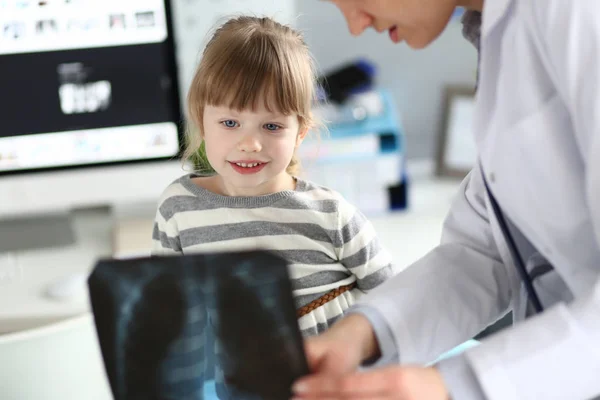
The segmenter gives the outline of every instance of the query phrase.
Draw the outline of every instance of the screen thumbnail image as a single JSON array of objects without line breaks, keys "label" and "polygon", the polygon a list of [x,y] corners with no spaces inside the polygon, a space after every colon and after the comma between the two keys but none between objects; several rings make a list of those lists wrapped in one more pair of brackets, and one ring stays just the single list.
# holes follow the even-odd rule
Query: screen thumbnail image
[{"label": "screen thumbnail image", "polygon": [[155,15],[154,11],[145,11],[143,12],[139,12],[135,13],[136,23],[137,27],[151,27],[155,26]]},{"label": "screen thumbnail image", "polygon": [[27,0],[0,0],[0,9],[6,8],[10,8],[15,7],[19,9],[23,9],[28,7],[30,5],[31,1]]},{"label": "screen thumbnail image", "polygon": [[55,20],[51,19],[47,19],[45,20],[40,20],[36,22],[36,33],[42,35],[48,34],[52,34],[57,32],[57,25]]},{"label": "screen thumbnail image", "polygon": [[113,14],[109,15],[109,27],[112,29],[125,29],[126,25],[125,14],[119,13],[121,14]]},{"label": "screen thumbnail image", "polygon": [[99,28],[100,24],[97,17],[92,17],[85,19],[76,19],[74,18],[69,20],[67,24],[67,29],[70,31],[84,31],[82,32],[92,31]]},{"label": "screen thumbnail image", "polygon": [[12,21],[14,22],[9,22],[5,24],[3,30],[4,38],[9,39],[19,39],[25,35],[25,24],[22,22]]}]

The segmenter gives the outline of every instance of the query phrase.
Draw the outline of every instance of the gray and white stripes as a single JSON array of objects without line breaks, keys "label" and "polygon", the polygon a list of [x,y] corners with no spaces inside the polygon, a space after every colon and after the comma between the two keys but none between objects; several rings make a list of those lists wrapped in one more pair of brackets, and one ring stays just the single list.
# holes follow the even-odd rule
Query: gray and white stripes
[{"label": "gray and white stripes", "polygon": [[174,182],[165,191],[160,201],[153,232],[153,254],[176,254],[180,253],[237,251],[255,249],[266,249],[286,259],[290,266],[289,271],[297,307],[301,307],[324,294],[340,286],[357,282],[358,289],[346,293],[299,320],[300,327],[305,335],[315,334],[324,330],[353,304],[357,296],[375,287],[392,275],[389,254],[382,248],[370,223],[358,210],[333,191],[298,178],[296,191],[286,191],[258,197],[231,197],[219,195],[197,186],[192,180],[193,175],[187,175]]}]

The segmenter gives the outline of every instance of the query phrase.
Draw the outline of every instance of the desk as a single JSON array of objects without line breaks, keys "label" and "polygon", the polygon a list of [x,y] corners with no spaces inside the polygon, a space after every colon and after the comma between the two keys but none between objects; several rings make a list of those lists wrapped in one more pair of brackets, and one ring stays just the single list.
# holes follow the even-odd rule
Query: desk
[{"label": "desk", "polygon": [[44,296],[44,291],[47,286],[61,277],[80,272],[90,272],[97,258],[112,255],[111,236],[113,222],[108,209],[74,211],[73,226],[77,241],[71,246],[58,248],[30,250],[14,253],[11,278],[4,277],[0,284],[0,333],[15,331],[36,327],[72,316],[84,313],[90,308],[86,298],[81,298],[71,301],[52,300]]},{"label": "desk", "polygon": [[[108,209],[75,211],[74,225],[77,241],[75,245],[63,248],[27,251],[16,254],[16,259],[18,274],[9,280],[0,280],[0,334],[39,326],[72,316],[89,312],[89,303],[86,298],[70,301],[51,300],[43,296],[46,286],[61,277],[78,272],[90,272],[97,258],[111,256],[115,247],[126,253],[128,249],[137,254],[145,249],[139,249],[139,237],[148,237],[148,243],[145,252],[149,252],[153,210],[149,210],[139,218],[132,219],[135,223],[129,224],[125,215],[116,216]],[[391,253],[396,266],[401,269],[418,259],[438,243],[443,219],[459,183],[454,180],[421,179],[412,183],[409,189],[409,210],[373,216],[369,216],[383,244]],[[127,234],[120,237],[117,243],[113,243],[113,229],[117,225]],[[128,243],[129,237],[134,243]]]}]

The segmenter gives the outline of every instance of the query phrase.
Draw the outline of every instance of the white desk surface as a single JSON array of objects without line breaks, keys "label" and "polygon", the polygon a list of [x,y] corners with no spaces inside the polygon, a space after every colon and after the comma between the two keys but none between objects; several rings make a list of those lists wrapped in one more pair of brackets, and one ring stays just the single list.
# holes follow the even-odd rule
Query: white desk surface
[{"label": "white desk surface", "polygon": [[[89,302],[85,296],[70,300],[52,300],[44,296],[46,286],[61,277],[78,272],[90,272],[98,258],[112,256],[116,247],[122,252],[130,251],[134,253],[149,251],[153,214],[148,213],[142,219],[122,220],[115,224],[116,218],[107,211],[95,210],[75,212],[74,226],[78,240],[75,245],[64,248],[27,251],[15,254],[17,274],[10,279],[5,276],[0,279],[0,333],[20,330],[44,324],[71,316],[89,312]],[[422,256],[438,243],[443,220],[459,183],[455,180],[422,179],[411,183],[409,190],[409,208],[405,211],[393,212],[377,216],[369,216],[384,245],[392,254],[395,264],[399,269],[405,267]],[[120,234],[115,244],[113,233],[115,226]],[[149,238],[147,243],[139,238]]]}]

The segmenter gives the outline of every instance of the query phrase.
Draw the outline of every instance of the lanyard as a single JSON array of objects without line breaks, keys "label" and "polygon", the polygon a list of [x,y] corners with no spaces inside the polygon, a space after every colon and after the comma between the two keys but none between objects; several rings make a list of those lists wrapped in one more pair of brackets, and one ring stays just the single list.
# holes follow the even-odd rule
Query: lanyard
[{"label": "lanyard", "polygon": [[483,169],[481,169],[483,180],[493,210],[510,252],[515,266],[520,276],[526,290],[532,306],[536,313],[541,313],[543,308],[533,284],[531,276],[528,273],[520,253],[517,248],[513,235],[511,233],[504,215],[494,196],[489,188]]}]

